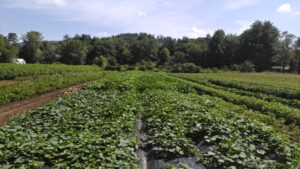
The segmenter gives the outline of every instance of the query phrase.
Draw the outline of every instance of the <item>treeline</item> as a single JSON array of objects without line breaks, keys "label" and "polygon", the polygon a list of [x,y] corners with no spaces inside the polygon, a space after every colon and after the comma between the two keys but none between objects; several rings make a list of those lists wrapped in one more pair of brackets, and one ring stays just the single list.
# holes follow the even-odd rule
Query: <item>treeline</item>
[{"label": "treeline", "polygon": [[7,37],[0,35],[0,62],[10,62],[14,58],[20,57],[25,59],[27,63],[53,63],[58,62],[77,65],[86,64],[96,64],[107,69],[121,69],[124,67],[131,69],[137,67],[142,70],[162,69],[174,72],[199,72],[203,68],[228,69],[244,71],[268,71],[272,69],[272,66],[289,67],[291,72],[300,72],[300,38],[293,35],[287,32],[280,32],[270,21],[257,21],[251,25],[250,29],[246,30],[239,36],[231,34],[227,34],[222,30],[217,30],[212,36],[208,35],[203,38],[192,39],[188,38],[176,39],[169,37],[158,36],[158,37],[145,33],[123,34],[106,38],[99,38],[84,34],[71,37],[67,35],[64,37],[63,41],[55,42],[44,41],[41,33],[33,31],[29,32],[21,37],[22,43],[18,43],[18,36],[14,33],[10,33]]}]

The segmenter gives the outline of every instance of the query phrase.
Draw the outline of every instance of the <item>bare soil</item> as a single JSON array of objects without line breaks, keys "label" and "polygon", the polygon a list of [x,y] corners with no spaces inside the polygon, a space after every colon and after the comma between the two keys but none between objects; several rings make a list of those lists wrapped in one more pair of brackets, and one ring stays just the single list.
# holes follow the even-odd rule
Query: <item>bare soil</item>
[{"label": "bare soil", "polygon": [[65,95],[69,95],[77,92],[82,88],[92,82],[90,81],[83,83],[72,86],[47,93],[23,100],[10,103],[6,105],[0,106],[0,125],[4,125],[7,122],[14,116],[19,114],[30,109],[38,107],[48,103],[51,101],[57,100],[59,98]]}]

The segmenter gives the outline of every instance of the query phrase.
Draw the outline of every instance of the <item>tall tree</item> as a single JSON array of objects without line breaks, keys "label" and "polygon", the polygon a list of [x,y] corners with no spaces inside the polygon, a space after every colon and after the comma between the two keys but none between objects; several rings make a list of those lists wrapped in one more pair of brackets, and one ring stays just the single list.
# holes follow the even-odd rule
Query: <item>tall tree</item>
[{"label": "tall tree", "polygon": [[239,55],[237,54],[239,47],[240,41],[239,43],[239,38],[238,36],[229,34],[230,35],[226,35],[224,39],[224,55],[226,59],[225,60],[225,64],[226,66],[230,66],[230,65],[238,63],[239,61],[238,62]]},{"label": "tall tree", "polygon": [[23,47],[21,49],[21,57],[25,59],[27,63],[34,63],[39,61],[42,54],[41,48],[42,44],[43,37],[41,33],[36,31],[30,31],[32,32],[27,32],[27,34],[23,35],[22,39],[24,43]]},{"label": "tall tree", "polygon": [[171,59],[170,56],[170,52],[168,48],[164,47],[164,48],[160,50],[159,55],[159,64],[162,65],[167,64],[169,63]]},{"label": "tall tree", "polygon": [[12,61],[12,59],[17,57],[19,51],[19,47],[18,47],[14,45],[10,44],[4,36],[0,35],[0,62],[4,63],[8,63]]},{"label": "tall tree", "polygon": [[13,44],[17,44],[18,42],[18,37],[16,33],[9,33],[8,36],[8,38],[7,38],[9,42],[9,43]]},{"label": "tall tree", "polygon": [[255,65],[256,66],[256,70],[261,71],[266,70],[270,70],[272,65],[272,59],[277,53],[277,44],[279,35],[279,31],[271,22],[267,21],[263,22],[259,21],[257,21],[252,24],[251,28],[247,30],[242,33],[240,38],[241,46],[239,54],[240,58],[240,62],[242,62],[246,60],[252,61]]},{"label": "tall tree", "polygon": [[300,37],[298,37],[294,44],[294,49],[295,55],[293,64],[294,63],[295,63],[294,70],[298,72],[299,74],[300,72]]},{"label": "tall tree", "polygon": [[79,65],[84,64],[85,62],[88,50],[88,48],[85,42],[81,41],[82,40],[66,39],[68,40],[64,40],[61,46],[61,61],[66,64]]},{"label": "tall tree", "polygon": [[54,63],[56,60],[57,51],[57,47],[55,45],[48,43],[50,42],[45,41],[43,42],[42,43],[42,48],[41,46],[42,52],[40,59],[40,62],[45,63]]},{"label": "tall tree", "polygon": [[292,47],[293,41],[293,39],[296,37],[292,34],[290,34],[286,31],[284,32],[282,32],[279,39],[278,51],[278,55],[277,56],[275,55],[274,59],[273,59],[276,63],[281,65],[282,67],[282,73],[285,73],[285,68],[291,59],[292,57],[292,51],[293,45]]},{"label": "tall tree", "polygon": [[225,48],[224,44],[225,32],[222,30],[217,30],[214,34],[210,41],[208,48],[209,52],[208,61],[210,66],[213,67],[222,67],[225,65],[226,61],[226,59],[224,53]]}]

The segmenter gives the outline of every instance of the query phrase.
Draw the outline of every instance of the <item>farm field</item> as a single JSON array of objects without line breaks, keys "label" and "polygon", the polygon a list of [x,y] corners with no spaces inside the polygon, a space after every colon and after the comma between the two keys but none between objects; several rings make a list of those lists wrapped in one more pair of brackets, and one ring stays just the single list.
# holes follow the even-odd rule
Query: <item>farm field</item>
[{"label": "farm field", "polygon": [[27,65],[5,64],[0,64],[0,105],[2,105],[27,98],[44,93],[52,91],[72,85],[100,78],[104,75],[101,69],[95,66],[78,66],[56,65],[35,64]]},{"label": "farm field", "polygon": [[[300,118],[299,99],[295,91],[299,91],[298,77],[288,76],[285,84],[288,90],[280,87],[279,75],[272,74],[269,81],[260,77],[252,81],[252,75],[239,74],[245,77],[239,79],[235,73],[225,75],[219,74],[173,74],[142,72],[105,72],[104,77],[92,83],[83,89],[77,94],[65,97],[57,101],[42,107],[31,110],[16,117],[6,125],[0,128],[0,168],[40,168],[44,167],[53,168],[147,168],[151,169],[166,168],[217,168],[300,168],[300,134],[299,130]],[[271,85],[275,87],[259,87]]]}]

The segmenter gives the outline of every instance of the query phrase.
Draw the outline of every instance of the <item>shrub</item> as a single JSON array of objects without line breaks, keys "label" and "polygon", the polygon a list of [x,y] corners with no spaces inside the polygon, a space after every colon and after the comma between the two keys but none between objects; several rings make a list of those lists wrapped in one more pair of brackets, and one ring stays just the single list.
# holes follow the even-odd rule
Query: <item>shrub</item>
[{"label": "shrub", "polygon": [[181,64],[177,64],[173,66],[172,71],[173,72],[191,73],[197,73],[201,72],[201,70],[202,68],[198,66],[193,63],[185,63]]},{"label": "shrub", "polygon": [[255,68],[254,64],[250,61],[246,61],[242,64],[241,65],[239,71],[244,72],[252,72],[256,69]]},{"label": "shrub", "polygon": [[247,72],[251,72],[255,71],[255,65],[250,61],[246,61],[241,64],[234,64],[230,66],[230,69],[234,71]]},{"label": "shrub", "polygon": [[108,62],[106,58],[102,55],[97,57],[93,60],[93,63],[101,67],[105,68],[107,66]]},{"label": "shrub", "polygon": [[139,70],[143,71],[152,70],[153,70],[155,66],[153,62],[143,61],[140,63]]}]

